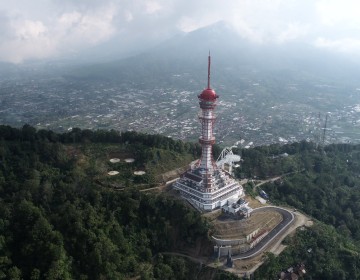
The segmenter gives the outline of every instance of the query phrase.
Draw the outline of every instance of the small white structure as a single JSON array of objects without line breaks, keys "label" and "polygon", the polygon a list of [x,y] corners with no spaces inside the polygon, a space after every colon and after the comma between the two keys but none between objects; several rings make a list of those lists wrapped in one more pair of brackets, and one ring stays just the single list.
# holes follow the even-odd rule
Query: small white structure
[{"label": "small white structure", "polygon": [[124,160],[126,161],[124,162],[128,163],[132,163],[136,160],[132,158],[128,158]]},{"label": "small white structure", "polygon": [[[232,149],[232,147],[227,147],[223,149],[216,162],[216,165],[224,170],[226,163],[228,166],[228,170],[231,175],[232,173],[232,169],[234,165],[235,162],[240,162],[241,158],[239,155],[237,155],[233,154]],[[235,167],[239,167],[238,163]]]},{"label": "small white structure", "polygon": [[245,216],[245,217],[249,217],[251,212],[254,210],[252,208],[248,206],[248,202],[241,198],[238,200],[229,199],[227,203],[221,207],[222,211],[226,212],[224,213],[237,214],[241,214]]},{"label": "small white structure", "polygon": [[109,170],[108,175],[113,176],[119,174],[119,172],[117,171],[110,171]]},{"label": "small white structure", "polygon": [[244,199],[238,199],[240,200],[233,199],[229,199],[226,204],[221,207],[224,212],[229,213],[235,214],[236,213],[239,211],[240,211],[241,207],[248,204]]},{"label": "small white structure", "polygon": [[262,204],[266,204],[266,200],[260,197],[261,196],[256,196],[255,198]]},{"label": "small white structure", "polygon": [[120,162],[120,159],[118,158],[114,158],[110,159],[111,164],[112,163],[116,163]]},{"label": "small white structure", "polygon": [[144,171],[134,171],[134,175],[143,175],[147,173]]}]

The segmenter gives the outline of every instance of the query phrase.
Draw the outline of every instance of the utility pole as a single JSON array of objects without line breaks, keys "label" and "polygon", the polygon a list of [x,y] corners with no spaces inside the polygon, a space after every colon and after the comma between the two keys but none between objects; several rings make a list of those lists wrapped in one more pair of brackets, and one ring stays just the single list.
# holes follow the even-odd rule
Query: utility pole
[{"label": "utility pole", "polygon": [[325,142],[325,138],[327,126],[328,116],[327,114],[326,117],[325,122],[323,130],[322,144],[324,147]]}]

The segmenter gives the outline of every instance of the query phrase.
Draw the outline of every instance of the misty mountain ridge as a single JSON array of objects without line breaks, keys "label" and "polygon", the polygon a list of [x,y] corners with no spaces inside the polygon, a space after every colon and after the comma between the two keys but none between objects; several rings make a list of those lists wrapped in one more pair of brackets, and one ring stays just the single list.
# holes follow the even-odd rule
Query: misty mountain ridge
[{"label": "misty mountain ridge", "polygon": [[353,83],[359,79],[360,64],[344,55],[317,48],[311,45],[299,42],[276,44],[261,44],[248,41],[230,26],[224,22],[220,22],[185,34],[179,34],[163,43],[140,54],[111,62],[89,65],[84,68],[79,68],[69,75],[77,78],[114,80],[122,82],[145,83],[157,79],[159,84],[172,82],[172,76],[187,73],[194,79],[203,78],[207,62],[206,57],[210,49],[212,56],[212,71],[215,76],[219,77],[218,82],[222,83],[221,79],[238,79],[239,75],[254,73],[259,73],[272,76],[285,75],[296,79],[300,72],[302,76],[315,77],[349,82]]}]

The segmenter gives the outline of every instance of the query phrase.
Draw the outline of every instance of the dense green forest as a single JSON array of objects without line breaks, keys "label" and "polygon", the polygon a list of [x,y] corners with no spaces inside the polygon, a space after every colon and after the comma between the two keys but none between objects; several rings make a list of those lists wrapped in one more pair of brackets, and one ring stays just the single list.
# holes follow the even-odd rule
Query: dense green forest
[{"label": "dense green forest", "polygon": [[275,145],[241,151],[244,160],[242,169],[236,171],[238,176],[247,176],[260,179],[286,174],[281,179],[261,186],[269,195],[272,203],[282,205],[288,205],[301,211],[315,218],[315,223],[313,227],[299,229],[295,237],[286,239],[288,247],[277,259],[269,253],[267,262],[255,273],[256,279],[275,279],[278,272],[299,262],[305,262],[308,272],[306,279],[360,279],[360,256],[360,145],[340,144],[335,144],[324,147],[317,147],[312,143],[302,142],[283,146]]},{"label": "dense green forest", "polygon": [[[0,279],[126,279],[136,277],[143,279],[239,279],[235,276],[200,265],[183,258],[164,253],[198,247],[210,248],[207,235],[211,225],[207,220],[180,201],[167,194],[144,192],[139,190],[157,185],[160,173],[176,168],[198,157],[201,151],[198,144],[186,143],[161,136],[133,132],[95,131],[77,129],[61,134],[46,130],[36,131],[33,127],[26,125],[20,129],[0,125]],[[283,175],[279,180],[262,186],[269,195],[272,203],[288,205],[315,218],[315,223],[312,227],[299,229],[295,235],[285,239],[286,249],[278,258],[270,253],[266,254],[266,262],[255,272],[255,279],[276,279],[280,271],[300,262],[305,263],[308,272],[304,279],[360,279],[360,203],[360,146],[342,144],[317,147],[312,143],[302,142],[286,145],[275,145],[235,151],[242,155],[242,167],[235,170],[237,178],[264,179]],[[136,160],[131,164],[120,163],[113,165],[107,161],[113,155],[131,156]],[[118,177],[110,179],[106,174],[110,167],[121,171]],[[133,176],[133,171],[140,168],[147,171],[146,177]],[[113,185],[122,185],[121,190],[112,188]],[[219,153],[220,148],[216,146],[214,153]]]},{"label": "dense green forest", "polygon": [[114,131],[92,131],[76,129],[63,135],[45,130],[36,131],[33,127],[26,125],[19,130],[5,125],[0,127],[0,279],[125,279],[133,277],[144,279],[206,279],[209,272],[219,279],[233,279],[231,275],[203,270],[199,270],[199,266],[179,257],[162,255],[161,252],[176,250],[194,246],[200,242],[207,242],[209,223],[196,212],[170,196],[138,192],[137,181],[131,181],[123,191],[115,191],[99,183],[102,172],[97,164],[98,154],[92,158],[85,153],[89,151],[96,151],[96,144],[101,152],[107,143],[115,145],[136,157],[135,165],[155,165],[160,155],[172,154],[175,160],[188,154],[190,158],[199,155],[199,145],[185,143],[156,135],[149,135],[132,132],[119,133]]}]

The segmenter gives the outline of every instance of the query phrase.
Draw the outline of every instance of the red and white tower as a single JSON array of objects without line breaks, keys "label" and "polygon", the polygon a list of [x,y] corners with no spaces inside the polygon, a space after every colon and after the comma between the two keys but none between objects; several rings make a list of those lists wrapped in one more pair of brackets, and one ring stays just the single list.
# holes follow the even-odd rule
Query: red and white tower
[{"label": "red and white tower", "polygon": [[207,87],[198,97],[201,110],[199,117],[201,124],[202,129],[201,134],[199,141],[202,147],[202,156],[200,162],[200,167],[207,171],[212,171],[215,165],[212,155],[212,146],[215,142],[215,138],[213,135],[213,126],[216,118],[214,114],[214,110],[216,105],[216,100],[218,96],[213,89],[210,88],[210,75],[211,57],[209,52],[208,61],[208,80]]},{"label": "red and white tower", "polygon": [[229,199],[234,200],[243,194],[243,189],[233,178],[223,170],[217,166],[213,158],[212,151],[212,147],[215,142],[215,138],[213,134],[213,128],[216,118],[214,112],[218,96],[214,90],[210,88],[210,74],[211,58],[209,52],[208,61],[208,73],[207,86],[198,97],[201,110],[199,117],[201,124],[201,134],[199,141],[202,147],[202,154],[200,160],[189,168],[174,185],[174,188],[180,191],[181,195],[195,206],[203,210],[210,211],[225,204]]}]

